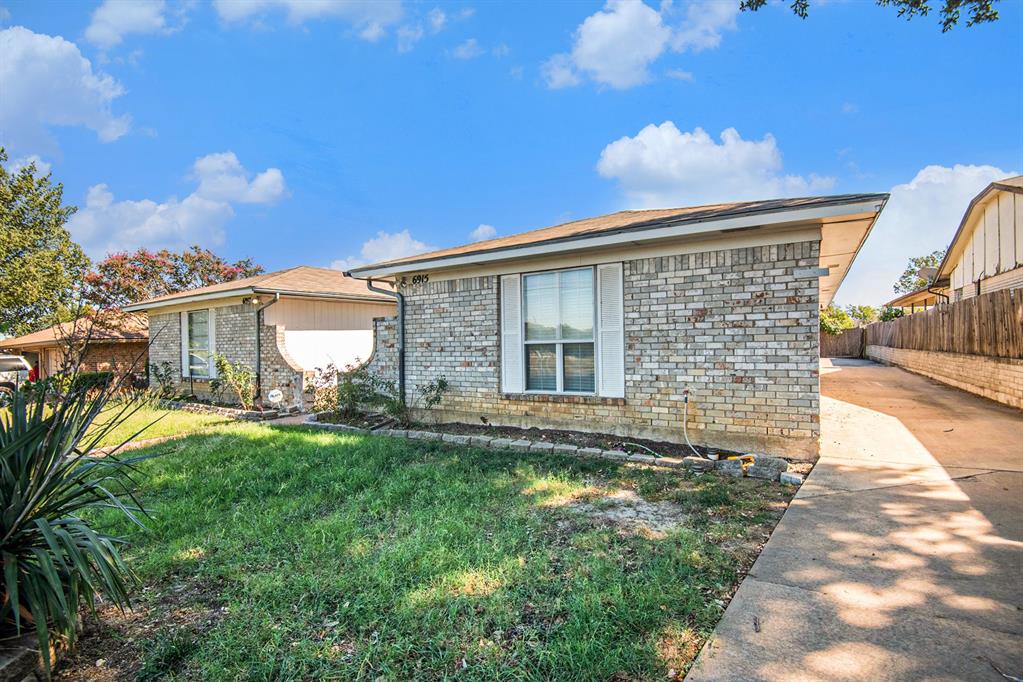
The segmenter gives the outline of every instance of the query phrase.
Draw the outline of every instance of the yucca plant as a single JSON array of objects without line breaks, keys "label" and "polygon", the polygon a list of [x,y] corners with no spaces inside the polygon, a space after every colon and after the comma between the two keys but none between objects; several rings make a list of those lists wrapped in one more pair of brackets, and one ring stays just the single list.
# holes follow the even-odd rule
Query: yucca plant
[{"label": "yucca plant", "polygon": [[115,453],[99,456],[92,452],[112,430],[139,407],[138,401],[126,400],[110,403],[115,387],[98,388],[83,385],[56,396],[40,390],[31,395],[16,390],[8,408],[0,411],[0,559],[3,571],[3,595],[0,607],[0,624],[7,636],[34,629],[48,670],[51,634],[71,644],[75,637],[78,611],[83,603],[94,612],[97,596],[107,599],[123,609],[129,605],[129,585],[135,578],[117,550],[125,539],[107,534],[95,525],[96,512],[113,507],[140,527],[143,512],[133,495],[132,466],[143,457],[121,458]]}]

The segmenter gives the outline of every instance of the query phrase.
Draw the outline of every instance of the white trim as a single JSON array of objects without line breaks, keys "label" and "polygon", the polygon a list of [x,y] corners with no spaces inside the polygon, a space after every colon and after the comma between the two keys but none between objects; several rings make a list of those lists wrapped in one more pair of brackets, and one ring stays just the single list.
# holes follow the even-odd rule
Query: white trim
[{"label": "white trim", "polygon": [[250,287],[242,289],[237,289],[221,292],[217,292],[180,297],[151,303],[144,302],[138,303],[123,307],[122,310],[126,312],[133,312],[144,311],[157,308],[211,300],[222,298],[228,298],[247,295],[255,293],[254,289]]},{"label": "white trim", "polygon": [[527,245],[489,252],[483,252],[387,265],[354,268],[349,272],[364,277],[379,277],[420,270],[461,266],[602,247],[638,243],[662,239],[692,236],[706,233],[744,228],[758,228],[787,223],[802,223],[855,214],[878,212],[885,201],[878,199],[853,203],[811,208],[786,210],[763,214],[752,214],[716,220],[689,221],[648,229],[634,229],[582,238],[568,238],[543,244]]},{"label": "white trim", "polygon": [[[620,354],[613,358],[614,366],[609,363],[606,367],[601,360],[600,365],[601,370],[596,387],[598,394],[603,397],[625,398],[625,353],[624,330],[624,267],[622,263],[611,263],[597,266],[595,276],[595,284],[597,292],[597,312],[599,351],[603,353],[603,341],[606,333],[616,333]],[[616,300],[610,302],[618,307],[616,331],[611,324],[606,329],[602,322],[604,306],[606,302],[602,295],[602,279],[605,275],[615,279],[617,285]]]},{"label": "white trim", "polygon": [[[193,378],[199,380],[217,379],[216,367],[213,357],[216,352],[216,316],[214,308],[198,308],[179,312],[180,319],[181,369],[181,379]],[[207,312],[209,346],[208,350],[209,356],[207,362],[207,376],[190,377],[190,359],[189,314],[203,311]]]},{"label": "white trim", "polygon": [[328,292],[305,292],[271,289],[256,287],[247,287],[242,289],[235,289],[203,294],[185,295],[155,302],[143,302],[132,304],[123,308],[125,312],[137,312],[183,305],[199,302],[266,294],[279,294],[283,297],[362,303],[393,303],[394,298],[379,298],[368,294],[364,296],[352,294],[336,294]]},{"label": "white trim", "polygon": [[[564,268],[556,270],[543,270],[524,273],[520,274],[520,304],[521,332],[520,344],[523,349],[523,388],[521,392],[526,394],[594,396],[598,395],[599,377],[598,342],[599,331],[598,326],[597,293],[597,272],[593,266]],[[524,282],[527,277],[536,275],[555,274],[557,283],[555,305],[555,314],[559,328],[561,323],[561,273],[586,270],[591,271],[591,293],[593,308],[592,326],[593,330],[590,339],[539,339],[530,341],[526,339],[525,325],[526,321],[525,290]],[[564,344],[589,344],[593,345],[594,363],[594,391],[569,391],[564,389],[564,361],[563,348]],[[556,352],[556,388],[552,390],[528,389],[527,357],[526,348],[530,345],[554,345]]]}]

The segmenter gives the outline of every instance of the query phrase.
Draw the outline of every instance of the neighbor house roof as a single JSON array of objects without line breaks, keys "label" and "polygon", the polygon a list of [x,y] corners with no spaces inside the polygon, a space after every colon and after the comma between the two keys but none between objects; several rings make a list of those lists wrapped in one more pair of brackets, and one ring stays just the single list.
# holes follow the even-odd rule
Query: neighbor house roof
[{"label": "neighbor house roof", "polygon": [[940,289],[940,287],[929,285],[910,292],[903,294],[885,303],[885,307],[892,307],[903,308],[919,306],[932,306],[945,301],[941,300],[948,297],[940,296],[931,289]]},{"label": "neighbor house roof", "polygon": [[0,349],[26,349],[50,347],[69,341],[82,341],[87,339],[92,342],[109,343],[148,341],[148,328],[145,321],[130,315],[107,314],[100,318],[82,318],[77,321],[58,324],[26,335],[0,340]]},{"label": "neighbor house roof", "polygon": [[992,182],[973,198],[968,206],[948,248],[935,276],[935,284],[947,285],[953,269],[965,244],[960,244],[961,240],[965,235],[967,226],[975,209],[987,199],[995,191],[1005,191],[1018,194],[1023,194],[1023,175],[1019,175]]},{"label": "neighbor house roof", "polygon": [[254,294],[277,294],[303,297],[394,302],[390,296],[369,290],[366,283],[346,276],[338,270],[305,266],[298,266],[292,268],[148,299],[125,307],[125,311],[138,311],[195,301]]},{"label": "neighbor house roof", "polygon": [[825,305],[831,300],[887,199],[888,194],[848,194],[843,195],[726,203],[691,207],[625,211],[566,223],[489,240],[353,268],[349,275],[371,278],[389,277],[417,270],[451,268],[597,248],[636,245],[666,239],[706,238],[742,230],[811,225],[821,227],[821,265],[831,272],[821,277],[821,298]]}]

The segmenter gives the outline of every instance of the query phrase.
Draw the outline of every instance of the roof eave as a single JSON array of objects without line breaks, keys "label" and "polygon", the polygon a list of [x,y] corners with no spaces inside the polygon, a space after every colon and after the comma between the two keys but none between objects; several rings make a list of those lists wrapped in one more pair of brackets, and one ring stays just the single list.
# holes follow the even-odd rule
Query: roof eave
[{"label": "roof eave", "polygon": [[970,201],[958,227],[946,250],[945,255],[939,265],[936,275],[938,279],[950,277],[951,273],[944,270],[952,262],[953,254],[957,252],[956,245],[964,232],[971,216],[976,206],[986,199],[989,194],[995,191],[1005,191],[1019,194],[1023,194],[1023,188],[1012,185],[1004,184],[999,181],[994,181],[987,186]]},{"label": "roof eave", "polygon": [[436,258],[427,258],[391,264],[384,263],[352,268],[347,274],[354,277],[385,277],[415,270],[464,266],[579,250],[669,238],[693,236],[720,231],[747,228],[765,228],[788,223],[806,223],[849,214],[864,213],[879,213],[888,197],[887,193],[859,197],[854,201],[841,201],[820,206],[751,213],[727,217],[666,221],[642,229],[622,228],[596,234],[570,236],[532,244],[513,246]]},{"label": "roof eave", "polygon": [[145,301],[129,305],[121,309],[126,312],[140,312],[158,308],[168,307],[187,303],[214,300],[252,294],[256,291],[251,287],[193,295],[184,295],[156,301]]}]

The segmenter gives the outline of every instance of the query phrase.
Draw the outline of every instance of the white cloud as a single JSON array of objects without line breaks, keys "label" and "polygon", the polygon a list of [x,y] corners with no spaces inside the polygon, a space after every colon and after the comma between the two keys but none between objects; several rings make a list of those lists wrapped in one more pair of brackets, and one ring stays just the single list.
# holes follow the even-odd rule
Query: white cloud
[{"label": "white cloud", "polygon": [[685,82],[691,82],[694,80],[694,76],[691,72],[680,69],[671,69],[666,72],[666,74],[669,78]]},{"label": "white cloud", "polygon": [[7,166],[10,173],[18,173],[22,169],[34,163],[36,167],[35,176],[43,176],[49,173],[51,169],[51,164],[45,161],[39,156],[35,154],[24,156],[10,160]]},{"label": "white cloud", "polygon": [[836,302],[843,304],[862,304],[879,305],[895,297],[893,286],[907,264],[908,259],[946,248],[950,243],[971,199],[992,181],[1019,174],[988,165],[957,165],[950,167],[931,165],[920,170],[910,182],[897,185],[891,189],[891,197],[838,292]]},{"label": "white cloud", "polygon": [[362,265],[414,255],[431,251],[437,248],[413,238],[407,229],[400,232],[392,233],[381,231],[375,237],[364,242],[358,256],[353,256],[333,261],[330,267],[339,270],[345,270]]},{"label": "white cloud", "polygon": [[435,8],[429,12],[428,17],[431,29],[435,33],[436,33],[442,30],[447,22],[447,16],[444,11],[439,8]]},{"label": "white cloud", "polygon": [[226,224],[234,215],[233,203],[273,203],[285,194],[283,175],[278,169],[270,168],[249,181],[248,174],[231,151],[202,157],[193,165],[193,174],[199,183],[197,189],[182,200],[172,196],[159,203],[150,199],[117,201],[106,184],[93,185],[88,191],[85,204],[69,221],[68,228],[74,238],[91,256],[101,257],[110,252],[135,249],[139,247],[181,249],[194,244],[213,246],[224,242]]},{"label": "white cloud", "polygon": [[738,4],[712,0],[689,3],[683,20],[675,28],[671,25],[676,13],[672,2],[663,2],[659,11],[639,0],[609,0],[604,8],[584,20],[574,32],[574,40],[571,52],[554,55],[542,65],[541,72],[548,86],[553,89],[577,85],[586,77],[599,84],[618,89],[626,89],[648,82],[650,78],[648,67],[668,49],[676,52],[697,51],[718,47],[724,30],[734,29]]},{"label": "white cloud", "polygon": [[504,43],[502,43],[493,48],[492,53],[494,57],[500,58],[504,58],[510,54],[510,49],[508,45]]},{"label": "white cloud", "polygon": [[7,8],[0,6],[0,22],[6,22],[10,21],[11,17],[11,13]]},{"label": "white cloud", "polygon": [[105,0],[92,14],[91,21],[85,32],[86,39],[91,43],[103,49],[109,49],[121,43],[125,35],[133,33],[143,34],[171,32],[173,29],[169,27],[165,13],[167,8],[164,0]]},{"label": "white cloud", "polygon": [[481,224],[470,233],[471,240],[475,242],[492,239],[497,236],[497,231],[494,226],[487,224]]},{"label": "white cloud", "polygon": [[567,54],[556,54],[541,65],[541,74],[549,88],[557,89],[574,86],[580,84],[582,80],[574,67],[571,56]]},{"label": "white cloud", "polygon": [[424,29],[418,25],[407,25],[399,28],[397,32],[397,48],[399,53],[406,53],[412,50],[416,44],[424,37]]},{"label": "white cloud", "polygon": [[727,30],[735,30],[738,11],[738,3],[719,0],[704,0],[686,4],[686,18],[676,30],[672,39],[672,48],[678,52],[690,51],[697,52],[718,47],[722,40],[722,33]]},{"label": "white cloud", "polygon": [[692,205],[725,201],[766,199],[815,193],[832,188],[833,178],[782,174],[782,154],[773,136],[767,133],[762,140],[744,140],[734,128],[723,130],[718,143],[699,127],[690,132],[681,132],[670,120],[658,126],[650,124],[633,137],[624,137],[607,145],[602,152],[596,168],[602,177],[616,179],[632,207],[663,207]]},{"label": "white cloud", "polygon": [[228,202],[266,204],[275,202],[284,196],[286,190],[282,172],[276,168],[270,168],[249,180],[249,174],[232,151],[212,154],[197,159],[193,166],[194,176],[200,181],[196,195],[211,199]]},{"label": "white cloud", "polygon": [[478,42],[475,38],[469,38],[454,49],[452,53],[455,58],[466,60],[475,58],[482,55],[484,51],[480,46]]},{"label": "white cloud", "polygon": [[115,140],[128,132],[131,121],[128,115],[114,116],[110,104],[125,92],[122,86],[109,75],[93,70],[91,62],[83,56],[76,45],[60,37],[38,34],[22,27],[14,27],[0,31],[0,109],[0,143],[10,148],[55,149],[56,145],[48,131],[48,126],[79,126],[91,129],[105,142]]},{"label": "white cloud", "polygon": [[289,24],[298,25],[314,19],[336,18],[351,24],[357,29],[361,38],[374,43],[386,33],[386,28],[400,20],[403,12],[400,0],[374,0],[370,2],[363,0],[214,0],[214,6],[221,19],[228,22],[240,22],[262,18],[271,13],[284,12]]}]

